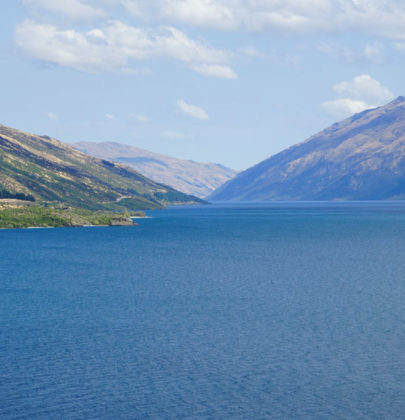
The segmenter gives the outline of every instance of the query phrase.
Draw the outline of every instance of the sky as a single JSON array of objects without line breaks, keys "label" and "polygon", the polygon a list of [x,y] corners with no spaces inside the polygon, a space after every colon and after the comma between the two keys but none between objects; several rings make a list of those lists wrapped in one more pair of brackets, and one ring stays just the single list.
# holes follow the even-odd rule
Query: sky
[{"label": "sky", "polygon": [[2,12],[0,16],[0,123],[32,133],[49,135],[65,142],[92,141],[114,141],[185,159],[220,163],[235,169],[245,169],[354,113],[386,103],[405,92],[405,1],[401,0],[2,0]]}]

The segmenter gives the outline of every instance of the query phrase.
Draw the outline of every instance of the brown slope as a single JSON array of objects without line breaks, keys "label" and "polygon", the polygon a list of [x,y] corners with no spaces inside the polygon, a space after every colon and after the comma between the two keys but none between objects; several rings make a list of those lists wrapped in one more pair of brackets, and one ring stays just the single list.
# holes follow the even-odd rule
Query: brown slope
[{"label": "brown slope", "polygon": [[294,146],[274,156],[243,172],[212,194],[210,198],[214,200],[244,200],[248,201],[271,200],[375,200],[405,198],[405,97],[400,97],[384,106],[365,111],[333,125],[302,143]]}]

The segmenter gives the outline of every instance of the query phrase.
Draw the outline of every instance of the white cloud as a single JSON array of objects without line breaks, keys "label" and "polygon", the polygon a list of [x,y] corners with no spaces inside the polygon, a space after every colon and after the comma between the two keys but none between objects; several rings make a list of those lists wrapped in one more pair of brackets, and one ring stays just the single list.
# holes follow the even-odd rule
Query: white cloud
[{"label": "white cloud", "polygon": [[383,45],[379,42],[375,42],[373,43],[368,43],[365,48],[364,51],[364,56],[369,60],[376,63],[381,63],[383,60],[382,49]]},{"label": "white cloud", "polygon": [[365,74],[357,76],[351,81],[344,81],[333,86],[333,90],[340,95],[346,95],[356,99],[363,99],[367,101],[382,102],[388,101],[394,97],[393,93],[379,82],[371,77],[370,75]]},{"label": "white cloud", "polygon": [[398,42],[394,43],[396,49],[400,51],[405,51],[405,42]]},{"label": "white cloud", "polygon": [[203,64],[199,64],[190,67],[197,72],[206,76],[215,77],[219,78],[232,80],[237,78],[236,73],[228,66],[221,65]]},{"label": "white cloud", "polygon": [[251,57],[253,57],[262,58],[266,56],[254,47],[244,47],[239,49],[240,53],[241,53],[246,56]]},{"label": "white cloud", "polygon": [[176,1],[165,0],[158,2],[159,11],[161,16],[166,19],[185,22],[192,25],[199,26],[205,26],[224,29],[234,29],[237,23],[232,10],[227,4],[219,1],[207,0],[198,0]]},{"label": "white cloud", "polygon": [[204,120],[208,120],[209,119],[208,115],[205,110],[195,105],[186,103],[185,101],[180,99],[177,103],[178,107],[182,112],[183,114],[187,115],[196,119]]},{"label": "white cloud", "polygon": [[115,118],[116,117],[112,114],[106,113],[104,116],[105,120],[109,121],[113,121]]},{"label": "white cloud", "polygon": [[383,104],[393,99],[394,95],[391,91],[369,75],[365,75],[354,76],[354,79],[350,81],[343,81],[333,86],[334,92],[339,96],[337,99],[324,102],[322,106],[327,112],[333,116],[340,117],[346,117],[354,113],[360,112],[366,109],[373,108]]},{"label": "white cloud", "polygon": [[44,114],[48,117],[47,118],[54,121],[57,120],[57,115],[53,112],[47,112]]},{"label": "white cloud", "polygon": [[316,17],[321,27],[327,27],[327,22],[322,19],[325,15],[325,9],[328,10],[330,0],[211,0],[156,0],[152,2],[147,0],[122,0],[121,2],[128,11],[138,17],[142,16],[150,19],[157,18],[164,21],[175,21],[185,23],[189,25],[214,28],[225,30],[231,30],[243,28],[250,30],[259,30],[271,27],[282,29],[291,28],[295,31],[310,26]]},{"label": "white cloud", "polygon": [[149,118],[146,116],[142,114],[130,113],[129,116],[130,119],[136,120],[140,122],[145,122],[149,121]]},{"label": "white cloud", "polygon": [[106,10],[113,10],[121,7],[138,19],[143,19],[147,22],[157,22],[166,24],[181,23],[189,25],[223,30],[278,31],[289,33],[320,32],[353,32],[399,40],[405,40],[405,2],[401,0],[152,0],[23,0],[23,4],[31,8],[48,10],[57,13],[61,13],[73,19],[94,19],[108,14],[100,8],[104,5]]},{"label": "white cloud", "polygon": [[358,100],[354,100],[347,98],[339,98],[339,99],[323,102],[322,106],[330,115],[338,117],[345,117],[357,113],[361,112],[369,108],[373,108],[373,106],[366,103],[366,102]]},{"label": "white cloud", "polygon": [[34,10],[40,9],[49,11],[55,13],[62,14],[73,20],[90,20],[100,18],[105,16],[104,10],[94,7],[79,0],[23,0],[23,5]]},{"label": "white cloud", "polygon": [[136,17],[143,17],[148,20],[157,20],[167,22],[181,22],[189,25],[229,30],[241,29],[253,31],[260,30],[274,30],[298,33],[312,31],[335,32],[360,32],[395,39],[405,39],[405,3],[401,0],[290,0],[141,0],[120,0],[121,4]]},{"label": "white cloud", "polygon": [[109,22],[106,26],[88,31],[64,30],[50,24],[43,24],[37,23],[32,20],[26,20],[16,26],[15,35],[16,44],[19,48],[34,58],[83,71],[90,72],[109,71],[114,72],[118,71],[129,73],[133,72],[132,63],[136,61],[143,61],[158,58],[169,58],[182,62],[191,69],[204,75],[229,79],[235,78],[237,74],[227,65],[231,54],[226,51],[216,49],[190,39],[186,34],[172,27],[164,27],[154,30],[149,30],[128,25],[118,21]]},{"label": "white cloud", "polygon": [[179,140],[184,139],[188,139],[192,138],[192,136],[188,134],[182,132],[174,131],[169,131],[171,130],[163,132],[163,135],[168,138],[173,139]]}]

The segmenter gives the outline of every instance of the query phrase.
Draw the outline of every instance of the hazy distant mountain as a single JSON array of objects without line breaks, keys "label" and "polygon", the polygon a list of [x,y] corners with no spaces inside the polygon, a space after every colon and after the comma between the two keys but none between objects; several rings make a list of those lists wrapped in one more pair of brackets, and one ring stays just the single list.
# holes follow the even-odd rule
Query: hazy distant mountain
[{"label": "hazy distant mountain", "polygon": [[194,195],[198,197],[205,197],[211,193],[221,185],[235,176],[238,172],[222,165],[214,163],[201,163],[187,160],[183,160],[151,152],[143,149],[113,142],[96,143],[92,142],[79,142],[72,145],[81,151],[90,155],[127,164],[146,176],[155,181],[169,185],[185,193]]},{"label": "hazy distant mountain", "polygon": [[46,136],[37,136],[0,125],[0,198],[18,198],[34,200],[41,202],[56,202],[93,209],[122,209],[157,208],[169,204],[202,202],[198,199],[185,194],[165,185],[154,182],[132,169],[123,165],[88,156],[57,140]]},{"label": "hazy distant mountain", "polygon": [[405,199],[405,97],[398,97],[397,99],[384,106],[357,114],[341,122],[335,124],[305,141],[275,155],[240,174],[213,193],[209,198],[213,200],[257,201],[276,200],[360,200]]}]

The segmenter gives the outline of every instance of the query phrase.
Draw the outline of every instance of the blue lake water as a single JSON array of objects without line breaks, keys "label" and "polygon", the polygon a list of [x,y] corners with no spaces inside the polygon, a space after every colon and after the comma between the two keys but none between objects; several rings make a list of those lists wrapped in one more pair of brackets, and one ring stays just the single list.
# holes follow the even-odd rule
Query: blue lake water
[{"label": "blue lake water", "polygon": [[14,230],[0,230],[0,419],[7,419],[118,419],[395,419],[404,418],[405,408],[405,202],[389,203],[288,203],[180,208],[151,212],[153,219],[141,220],[139,227]]}]

